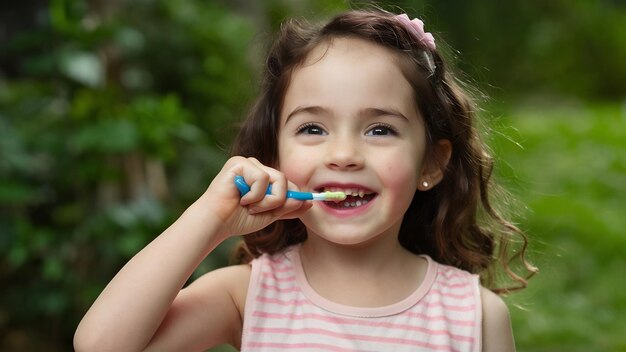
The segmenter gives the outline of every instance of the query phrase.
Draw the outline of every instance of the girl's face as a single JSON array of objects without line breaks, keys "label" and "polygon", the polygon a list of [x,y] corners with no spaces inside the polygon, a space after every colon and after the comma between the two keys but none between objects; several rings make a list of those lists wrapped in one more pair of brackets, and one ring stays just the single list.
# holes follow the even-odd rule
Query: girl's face
[{"label": "girl's face", "polygon": [[397,237],[403,217],[417,189],[422,170],[426,141],[424,123],[416,106],[412,88],[401,72],[396,54],[381,46],[354,38],[335,38],[330,45],[321,45],[312,52],[303,66],[295,70],[286,93],[281,111],[278,142],[279,150],[279,169],[302,190],[319,192],[324,190],[343,191],[352,194],[345,202],[318,202],[301,218],[310,236],[318,236],[334,243],[350,245],[363,244],[385,235]]}]

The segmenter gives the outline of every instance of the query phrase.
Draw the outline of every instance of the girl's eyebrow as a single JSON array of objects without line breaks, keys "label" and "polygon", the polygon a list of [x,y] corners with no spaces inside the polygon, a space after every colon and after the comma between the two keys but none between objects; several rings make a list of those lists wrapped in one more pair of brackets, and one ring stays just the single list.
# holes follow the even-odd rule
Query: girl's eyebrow
[{"label": "girl's eyebrow", "polygon": [[408,121],[408,117],[406,116],[398,110],[390,107],[386,107],[382,108],[368,108],[360,110],[359,113],[360,116],[370,117],[387,116],[396,117],[404,119]]},{"label": "girl's eyebrow", "polygon": [[289,121],[290,118],[295,115],[301,113],[308,113],[316,115],[323,114],[329,114],[331,113],[329,109],[319,106],[299,106],[294,109],[287,117],[285,121],[285,123]]},{"label": "girl's eyebrow", "polygon": [[[359,110],[358,115],[368,118],[382,116],[389,116],[402,118],[406,120],[409,120],[407,116],[406,116],[398,110],[390,107],[378,108],[371,107]],[[330,109],[320,106],[301,106],[294,109],[286,118],[286,122],[293,116],[300,113],[308,113],[316,115],[322,114],[327,115],[333,115]]]}]

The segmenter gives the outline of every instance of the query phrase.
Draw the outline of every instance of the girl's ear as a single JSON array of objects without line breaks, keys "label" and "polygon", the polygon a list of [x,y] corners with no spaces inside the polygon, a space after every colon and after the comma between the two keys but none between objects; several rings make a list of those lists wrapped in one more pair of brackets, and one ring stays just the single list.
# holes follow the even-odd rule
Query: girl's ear
[{"label": "girl's ear", "polygon": [[427,158],[422,170],[417,186],[418,190],[423,191],[429,190],[440,182],[443,178],[444,172],[451,157],[452,151],[452,146],[450,141],[446,139],[440,139],[435,145],[431,155]]}]

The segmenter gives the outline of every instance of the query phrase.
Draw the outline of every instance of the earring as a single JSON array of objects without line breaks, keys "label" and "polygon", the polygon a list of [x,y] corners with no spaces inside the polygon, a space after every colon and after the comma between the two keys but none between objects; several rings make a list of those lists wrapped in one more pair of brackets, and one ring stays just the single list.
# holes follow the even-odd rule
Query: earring
[{"label": "earring", "polygon": [[422,184],[422,185],[424,188],[428,188],[429,187],[429,183],[427,181],[423,181]]}]

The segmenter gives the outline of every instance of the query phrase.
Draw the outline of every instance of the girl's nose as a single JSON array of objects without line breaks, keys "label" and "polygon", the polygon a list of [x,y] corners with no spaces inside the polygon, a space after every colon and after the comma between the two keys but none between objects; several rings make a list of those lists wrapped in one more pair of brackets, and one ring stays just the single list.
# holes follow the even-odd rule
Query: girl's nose
[{"label": "girl's nose", "polygon": [[363,167],[365,159],[362,151],[358,144],[353,140],[349,138],[337,138],[332,143],[328,143],[325,163],[330,169],[345,170],[357,170]]}]

